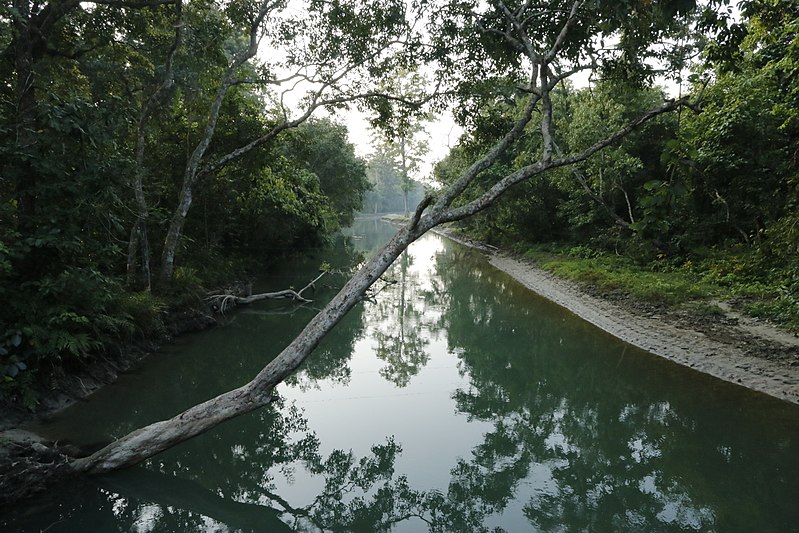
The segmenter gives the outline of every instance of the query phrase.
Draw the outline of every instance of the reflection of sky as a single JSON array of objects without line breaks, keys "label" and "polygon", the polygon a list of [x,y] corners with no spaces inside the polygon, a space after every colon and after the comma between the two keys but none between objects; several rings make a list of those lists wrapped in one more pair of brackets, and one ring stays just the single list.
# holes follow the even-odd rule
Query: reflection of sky
[{"label": "reflection of sky", "polygon": [[[436,323],[441,313],[435,306],[424,306],[424,316],[414,331],[428,342],[424,349],[431,359],[410,381],[406,387],[398,388],[378,373],[387,364],[376,357],[376,340],[372,335],[380,325],[381,318],[370,312],[373,306],[384,304],[393,305],[394,291],[382,291],[377,294],[377,302],[367,304],[363,315],[368,334],[357,341],[350,361],[351,379],[347,385],[324,379],[310,391],[305,387],[282,387],[279,393],[302,408],[310,426],[320,438],[322,455],[327,454],[335,449],[351,449],[357,457],[368,454],[372,445],[392,436],[403,448],[396,464],[397,472],[407,475],[411,487],[423,490],[438,489],[446,492],[456,457],[469,458],[472,448],[493,425],[482,422],[468,422],[466,416],[458,413],[452,395],[457,388],[468,388],[468,376],[460,376],[457,356],[448,352],[446,336],[431,330],[427,325]],[[414,300],[408,303],[422,309],[421,297],[423,293],[432,289],[436,266],[435,257],[444,250],[442,238],[430,234],[414,243],[408,251],[409,257],[406,277],[414,286],[405,292]],[[314,492],[305,485],[309,480],[298,470],[294,483],[280,486],[278,492],[298,505],[308,503]],[[396,266],[387,276],[399,280],[399,270]],[[321,479],[311,485],[322,486]],[[393,314],[383,320],[395,319]]]}]

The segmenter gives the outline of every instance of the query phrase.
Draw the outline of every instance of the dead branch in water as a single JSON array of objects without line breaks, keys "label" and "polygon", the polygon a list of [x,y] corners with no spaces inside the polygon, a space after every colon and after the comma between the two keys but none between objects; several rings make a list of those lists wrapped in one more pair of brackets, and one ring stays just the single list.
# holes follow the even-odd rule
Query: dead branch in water
[{"label": "dead branch in water", "polygon": [[206,300],[212,305],[216,305],[219,313],[223,314],[230,308],[237,305],[244,305],[253,303],[259,301],[271,299],[289,299],[304,303],[308,303],[313,301],[302,296],[303,293],[310,288],[315,288],[315,283],[327,273],[326,270],[321,273],[304,287],[298,291],[292,289],[288,289],[272,292],[261,293],[244,297],[231,294],[220,294],[207,297]]}]

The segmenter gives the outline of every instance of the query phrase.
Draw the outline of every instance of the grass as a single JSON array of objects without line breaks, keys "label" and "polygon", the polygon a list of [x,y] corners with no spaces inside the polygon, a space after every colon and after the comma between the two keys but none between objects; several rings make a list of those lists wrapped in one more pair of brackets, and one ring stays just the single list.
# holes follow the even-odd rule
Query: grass
[{"label": "grass", "polygon": [[523,254],[544,269],[560,277],[588,287],[601,294],[628,297],[652,304],[684,309],[694,314],[706,316],[721,316],[724,311],[713,302],[719,300],[736,301],[743,311],[753,316],[769,319],[794,331],[799,331],[799,303],[787,295],[773,271],[762,272],[751,257],[727,253],[718,253],[695,262],[689,260],[679,263],[661,261],[642,265],[624,257],[604,253],[584,246],[548,245],[529,246]]},{"label": "grass", "polygon": [[668,272],[656,271],[621,257],[605,255],[585,258],[564,253],[543,252],[535,249],[526,251],[525,256],[532,259],[544,269],[553,273],[560,277],[589,286],[601,293],[614,293],[621,294],[655,304],[675,305],[694,300],[721,297],[723,292],[719,286],[704,280],[695,273],[687,271],[674,271]]}]

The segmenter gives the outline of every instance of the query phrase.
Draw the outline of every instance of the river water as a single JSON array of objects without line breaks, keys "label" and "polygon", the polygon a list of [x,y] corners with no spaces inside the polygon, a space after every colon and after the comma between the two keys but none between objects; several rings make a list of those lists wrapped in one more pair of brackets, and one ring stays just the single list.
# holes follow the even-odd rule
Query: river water
[{"label": "river water", "polygon": [[[94,532],[283,531],[385,532],[668,531],[799,531],[799,408],[705,376],[654,357],[613,338],[526,290],[475,252],[434,234],[417,241],[400,259],[367,301],[357,306],[289,382],[279,387],[280,404],[240,417],[125,472],[62,485],[0,517],[2,531]],[[247,381],[280,350],[315,312],[314,306],[267,302],[239,310],[217,329],[184,337],[146,360],[139,368],[37,429],[52,437],[92,448]],[[343,268],[357,251],[367,255],[395,231],[386,222],[363,218],[334,249],[293,262],[262,280],[262,290],[305,285],[323,260]],[[330,298],[333,289],[321,287],[312,295],[318,303]]]}]

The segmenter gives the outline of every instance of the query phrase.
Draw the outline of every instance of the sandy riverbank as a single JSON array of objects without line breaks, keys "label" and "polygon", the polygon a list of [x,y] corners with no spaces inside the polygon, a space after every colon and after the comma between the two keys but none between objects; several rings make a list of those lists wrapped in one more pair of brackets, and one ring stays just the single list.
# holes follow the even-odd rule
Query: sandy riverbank
[{"label": "sandy riverbank", "polygon": [[569,310],[588,322],[629,343],[672,361],[727,381],[794,403],[799,405],[799,338],[765,323],[741,316],[730,310],[712,323],[693,323],[674,313],[644,312],[632,302],[614,301],[592,295],[574,284],[548,273],[527,261],[506,255],[474,242],[467,242],[444,231],[445,235],[459,242],[479,249],[488,256],[492,265],[508,274],[530,289]]},{"label": "sandy riverbank", "polygon": [[644,316],[613,302],[590,295],[572,284],[550,274],[533,265],[508,256],[493,253],[489,258],[492,265],[507,273],[532,290],[568,309],[585,320],[627,342],[662,357],[705,373],[799,405],[799,365],[795,365],[793,360],[773,359],[769,352],[799,347],[799,338],[763,324],[755,324],[739,318],[739,324],[725,326],[730,332],[710,336],[705,332],[675,324],[673,320],[665,316],[650,317]]}]

